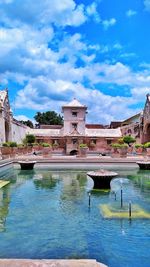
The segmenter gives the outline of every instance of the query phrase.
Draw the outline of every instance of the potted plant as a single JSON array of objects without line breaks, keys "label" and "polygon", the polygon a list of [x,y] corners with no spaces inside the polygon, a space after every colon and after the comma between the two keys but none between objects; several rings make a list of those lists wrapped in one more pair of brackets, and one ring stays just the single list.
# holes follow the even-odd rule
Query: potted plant
[{"label": "potted plant", "polygon": [[136,154],[142,154],[143,152],[143,145],[141,144],[135,144],[135,147],[134,145],[136,152]]},{"label": "potted plant", "polygon": [[127,155],[128,149],[128,145],[124,143],[125,144],[120,144],[120,148],[118,149],[119,151],[120,157],[126,157]]},{"label": "potted plant", "polygon": [[91,150],[94,150],[96,146],[96,144],[93,140],[90,142],[90,146]]},{"label": "potted plant", "polygon": [[120,143],[114,143],[110,146],[112,147],[111,152],[111,156],[114,157],[120,157],[119,153]]},{"label": "potted plant", "polygon": [[128,152],[131,153],[132,153],[133,149],[132,144],[136,142],[136,140],[133,136],[127,135],[125,136],[123,136],[122,140],[123,138],[123,143],[127,144],[128,146]]},{"label": "potted plant", "polygon": [[50,156],[51,149],[51,145],[48,143],[42,143],[43,149],[43,155],[46,156]]},{"label": "potted plant", "polygon": [[86,157],[88,148],[87,144],[83,143],[82,142],[79,146],[80,156],[82,157]]},{"label": "potted plant", "polygon": [[16,155],[18,151],[17,144],[16,142],[8,142],[9,144],[10,149],[11,147],[11,152],[12,156],[15,156]]},{"label": "potted plant", "polygon": [[148,156],[150,156],[150,142],[148,142],[144,144],[144,148],[146,149],[147,155]]},{"label": "potted plant", "polygon": [[115,143],[113,145],[112,143],[112,148],[113,148],[112,152],[112,156],[126,157],[127,155],[127,153],[128,145],[124,143],[123,144]]}]

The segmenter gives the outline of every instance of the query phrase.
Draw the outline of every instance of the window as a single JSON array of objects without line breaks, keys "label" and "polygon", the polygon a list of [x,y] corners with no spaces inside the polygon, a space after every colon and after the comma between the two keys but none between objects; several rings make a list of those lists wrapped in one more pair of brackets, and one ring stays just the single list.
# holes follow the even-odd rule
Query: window
[{"label": "window", "polygon": [[77,139],[72,139],[72,143],[75,144],[77,144]]},{"label": "window", "polygon": [[111,145],[112,141],[111,140],[107,140],[107,145]]},{"label": "window", "polygon": [[72,115],[72,116],[77,117],[77,112],[74,112],[73,110]]},{"label": "window", "polygon": [[75,129],[77,129],[77,123],[72,123],[72,127]]}]

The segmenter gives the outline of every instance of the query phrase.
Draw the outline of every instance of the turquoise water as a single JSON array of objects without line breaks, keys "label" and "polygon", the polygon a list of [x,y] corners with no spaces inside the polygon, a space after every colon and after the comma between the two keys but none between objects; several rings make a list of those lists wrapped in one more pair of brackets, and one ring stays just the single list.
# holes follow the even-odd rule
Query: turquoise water
[{"label": "turquoise water", "polygon": [[[92,189],[93,183],[91,179],[87,177],[86,171],[81,170],[53,171],[46,169],[42,169],[31,171],[22,171],[12,168],[0,174],[0,179],[10,180],[10,184],[0,189],[0,258],[45,258],[49,259],[60,258],[64,258],[68,259],[75,258],[93,258],[112,267],[150,267],[150,220],[139,219],[135,220],[121,219],[104,219],[101,214],[99,205],[105,203],[111,203],[114,199],[110,192],[105,192],[91,191],[91,208],[88,207],[88,191]],[[137,203],[143,208],[150,212],[150,171],[139,171],[138,168],[134,169],[130,169],[107,167],[109,169],[118,171],[120,177],[131,179],[130,185],[124,190],[124,197],[124,201],[132,200],[132,203]],[[119,193],[116,200],[119,201]],[[128,194],[125,190],[129,190]]]}]

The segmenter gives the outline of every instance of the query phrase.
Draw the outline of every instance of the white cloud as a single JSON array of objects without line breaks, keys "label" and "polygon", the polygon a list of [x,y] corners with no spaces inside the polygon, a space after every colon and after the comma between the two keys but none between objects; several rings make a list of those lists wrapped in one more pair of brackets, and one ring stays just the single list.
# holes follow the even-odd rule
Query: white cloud
[{"label": "white cloud", "polygon": [[15,0],[15,2],[13,2],[9,0],[9,5],[5,6],[5,3],[8,3],[8,0],[4,2],[1,1],[1,10],[0,12],[1,16],[1,20],[3,20],[7,23],[11,24],[11,26],[15,26],[19,23],[34,25],[34,26],[39,25],[46,25],[52,23],[53,23],[58,26],[65,26],[67,25],[78,26],[85,22],[87,18],[85,14],[85,6],[81,4],[82,5],[77,5],[74,0],[57,0],[53,1],[45,0],[46,1],[40,0],[36,1],[34,0],[30,0],[22,1],[21,5],[19,0]]},{"label": "white cloud", "polygon": [[[1,13],[8,6],[4,16],[2,17],[9,26],[6,28],[0,28],[0,82],[7,85],[10,81],[17,82],[22,89],[18,91],[15,101],[15,108],[20,109],[28,109],[37,111],[52,110],[60,111],[61,106],[75,97],[90,108],[88,117],[90,121],[107,123],[111,120],[125,118],[132,115],[135,111],[129,106],[139,101],[140,97],[147,92],[144,88],[150,88],[150,74],[147,70],[135,72],[128,66],[119,61],[114,64],[108,61],[103,62],[99,62],[97,55],[115,50],[115,52],[120,52],[123,48],[121,44],[117,41],[111,44],[101,44],[89,43],[82,34],[77,32],[70,34],[67,33],[67,27],[64,32],[64,27],[68,25],[73,26],[79,26],[89,19],[93,19],[98,22],[100,19],[96,3],[92,2],[87,8],[83,5],[76,5],[74,0],[38,1],[38,2],[26,0],[19,5],[20,0],[16,0],[13,6],[10,4],[4,5],[1,0]],[[101,84],[121,86],[127,86],[131,88],[131,97],[122,97],[105,95],[101,90]],[[106,30],[115,24],[117,20],[113,18],[109,20],[100,21]],[[30,9],[26,13],[29,2],[30,4]],[[140,88],[142,93],[139,97]],[[77,64],[79,60],[82,64]],[[39,22],[38,27],[35,25]],[[54,23],[56,27],[52,26]]]},{"label": "white cloud", "polygon": [[104,20],[103,19],[102,24],[105,30],[108,30],[108,28],[114,26],[116,23],[117,22],[115,18],[112,18],[108,20]]},{"label": "white cloud", "polygon": [[89,17],[93,17],[95,21],[95,22],[99,23],[101,20],[99,12],[97,10],[97,3],[95,2],[94,1],[91,5],[87,6],[86,11],[86,12]]},{"label": "white cloud", "polygon": [[130,9],[126,12],[126,16],[129,17],[135,16],[137,13],[137,11]]},{"label": "white cloud", "polygon": [[19,121],[25,121],[32,120],[30,118],[24,115],[18,115],[13,117],[15,118],[15,119]]},{"label": "white cloud", "polygon": [[150,11],[150,0],[144,0],[144,3],[146,10]]}]

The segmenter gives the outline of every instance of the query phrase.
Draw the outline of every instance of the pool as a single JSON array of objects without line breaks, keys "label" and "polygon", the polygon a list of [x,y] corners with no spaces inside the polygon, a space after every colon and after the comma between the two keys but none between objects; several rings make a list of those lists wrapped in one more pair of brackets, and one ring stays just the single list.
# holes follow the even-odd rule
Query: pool
[{"label": "pool", "polygon": [[[10,184],[0,189],[0,258],[60,259],[73,259],[84,258],[95,259],[111,267],[150,267],[150,220],[146,219],[136,219],[132,220],[124,219],[104,219],[100,210],[100,204],[108,203],[112,201],[112,197],[109,191],[91,191],[91,207],[88,206],[88,191],[92,189],[93,184],[92,179],[88,178],[86,174],[87,170],[51,170],[47,168],[30,171],[25,171],[14,168],[10,168],[0,173],[0,179],[9,180]],[[109,166],[106,168],[118,172],[120,177],[127,178],[131,180],[132,201],[138,203],[150,213],[150,171],[139,171],[138,168],[130,168]]]}]

